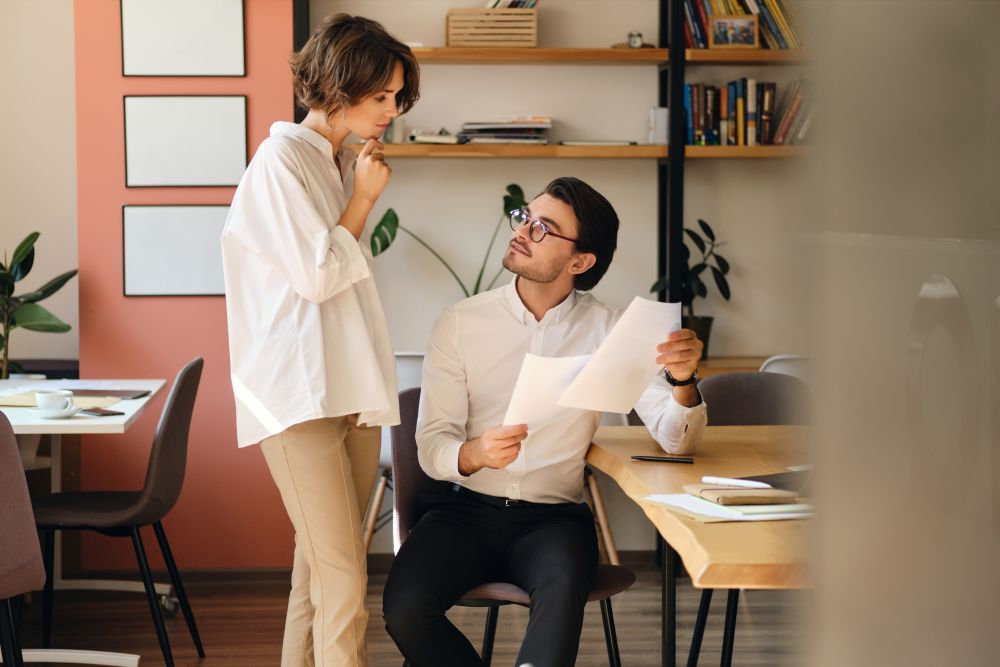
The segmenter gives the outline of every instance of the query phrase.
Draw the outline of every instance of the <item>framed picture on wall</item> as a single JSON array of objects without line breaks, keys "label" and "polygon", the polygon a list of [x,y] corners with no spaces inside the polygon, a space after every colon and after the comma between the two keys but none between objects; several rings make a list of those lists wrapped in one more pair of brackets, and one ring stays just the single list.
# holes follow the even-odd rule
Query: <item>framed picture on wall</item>
[{"label": "framed picture on wall", "polygon": [[246,96],[125,96],[124,101],[126,187],[160,187],[181,186],[200,187],[237,185],[247,165]]},{"label": "framed picture on wall", "polygon": [[246,76],[244,15],[243,0],[120,0],[122,60],[122,76]]},{"label": "framed picture on wall", "polygon": [[124,205],[122,209],[123,231],[123,290],[125,296],[222,296],[224,291],[220,238],[229,209],[229,205]]}]

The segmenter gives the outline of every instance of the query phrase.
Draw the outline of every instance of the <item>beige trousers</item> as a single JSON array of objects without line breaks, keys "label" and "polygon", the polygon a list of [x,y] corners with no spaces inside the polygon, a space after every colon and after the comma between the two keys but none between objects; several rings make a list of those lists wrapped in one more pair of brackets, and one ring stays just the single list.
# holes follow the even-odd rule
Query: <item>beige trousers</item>
[{"label": "beige trousers", "polygon": [[281,667],[367,667],[365,635],[368,617],[365,601],[367,582],[366,556],[361,535],[362,520],[377,471],[380,449],[380,427],[358,427],[356,415],[303,422],[261,442],[261,449],[295,530],[295,547],[291,586],[282,649]]}]

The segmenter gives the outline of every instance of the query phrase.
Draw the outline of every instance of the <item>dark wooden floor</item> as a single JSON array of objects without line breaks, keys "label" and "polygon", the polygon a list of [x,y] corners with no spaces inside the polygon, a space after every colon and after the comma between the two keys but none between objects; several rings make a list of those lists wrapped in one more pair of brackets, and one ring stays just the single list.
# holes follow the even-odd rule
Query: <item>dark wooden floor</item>
[{"label": "dark wooden floor", "polygon": [[[208,657],[198,660],[181,616],[167,620],[177,666],[278,665],[287,590],[285,581],[208,580],[195,576],[187,583]],[[163,664],[144,596],[124,593],[56,591],[54,647],[117,651],[140,654],[142,666]],[[799,666],[807,594],[800,592],[749,591],[741,596],[733,665]],[[639,579],[633,588],[613,600],[623,665],[660,665],[660,594],[658,569],[651,563],[636,568]],[[370,667],[398,667],[402,660],[382,626],[381,596],[385,573],[373,573],[370,578],[368,643]],[[512,666],[527,620],[527,610],[508,606],[501,611],[493,665]],[[607,657],[598,604],[588,606],[577,666],[607,665]],[[684,579],[679,583],[679,663],[685,664],[691,630],[700,594]],[[725,594],[716,593],[700,662],[701,666],[719,664]],[[479,646],[486,611],[479,609],[455,609],[448,616]],[[25,608],[21,636],[25,648],[40,646],[40,595],[35,603]]]}]

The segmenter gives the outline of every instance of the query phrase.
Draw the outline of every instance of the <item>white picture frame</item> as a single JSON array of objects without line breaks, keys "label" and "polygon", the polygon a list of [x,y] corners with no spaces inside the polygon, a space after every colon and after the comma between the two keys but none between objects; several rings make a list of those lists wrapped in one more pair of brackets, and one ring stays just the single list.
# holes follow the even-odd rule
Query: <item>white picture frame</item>
[{"label": "white picture frame", "polygon": [[244,0],[120,0],[122,69],[122,76],[246,76],[244,12]]},{"label": "white picture frame", "polygon": [[126,297],[147,296],[224,296],[224,286],[220,237],[229,211],[229,205],[124,205],[122,209],[123,267],[123,292]]},{"label": "white picture frame", "polygon": [[124,96],[126,187],[200,187],[233,186],[239,183],[248,161],[246,115],[246,97],[238,95],[198,96],[173,95],[169,96]]}]

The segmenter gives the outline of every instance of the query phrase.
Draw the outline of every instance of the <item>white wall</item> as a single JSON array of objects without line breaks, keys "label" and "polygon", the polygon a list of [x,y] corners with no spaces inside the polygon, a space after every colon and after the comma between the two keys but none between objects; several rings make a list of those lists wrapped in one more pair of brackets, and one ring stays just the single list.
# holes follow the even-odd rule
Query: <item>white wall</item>
[{"label": "white wall", "polygon": [[[572,175],[586,180],[610,199],[622,222],[615,262],[594,293],[609,303],[625,306],[635,294],[646,296],[656,277],[656,163],[651,160],[472,160],[394,159],[392,180],[375,211],[375,219],[392,206],[402,221],[446,257],[465,282],[473,281],[492,230],[501,213],[502,194],[507,183],[520,183],[529,199],[555,176]],[[803,170],[798,161],[688,161],[685,222],[691,227],[699,217],[706,219],[729,246],[723,251],[732,264],[733,301],[725,304],[711,285],[710,299],[696,303],[697,313],[715,315],[712,355],[763,355],[804,350],[804,339],[795,318],[803,311],[788,306],[799,280],[792,243],[802,223],[792,179]],[[553,139],[612,138],[646,142],[648,109],[657,102],[656,66],[528,65],[426,65],[421,68],[421,99],[404,119],[406,127],[457,132],[463,122],[497,114],[547,113],[554,117]],[[376,261],[378,282],[396,351],[423,351],[433,323],[441,309],[464,296],[452,277],[427,251],[401,233],[395,245]],[[539,13],[539,45],[546,47],[605,47],[624,40],[630,30],[641,30],[646,42],[657,43],[658,3],[654,0],[544,0]],[[431,47],[445,45],[445,18],[448,7],[483,4],[448,0],[312,0],[312,25],[330,13],[345,12],[378,20],[399,39]],[[654,532],[639,510],[606,478],[601,482],[620,550],[652,549]],[[744,75],[786,84],[797,75],[793,68],[691,67],[687,81],[721,84]],[[493,276],[509,229],[504,228],[486,274]],[[387,552],[392,546],[387,532],[377,537],[373,549]]]},{"label": "white wall", "polygon": [[[73,0],[4,0],[0,5],[0,88],[5,92],[0,107],[0,125],[4,130],[4,145],[0,166],[0,252],[10,256],[18,243],[31,231],[40,231],[33,271],[19,284],[16,293],[31,291],[55,276],[77,266],[75,88]],[[42,304],[74,328],[66,334],[36,333],[17,329],[11,336],[12,357],[78,359],[78,282],[76,278]]]}]

